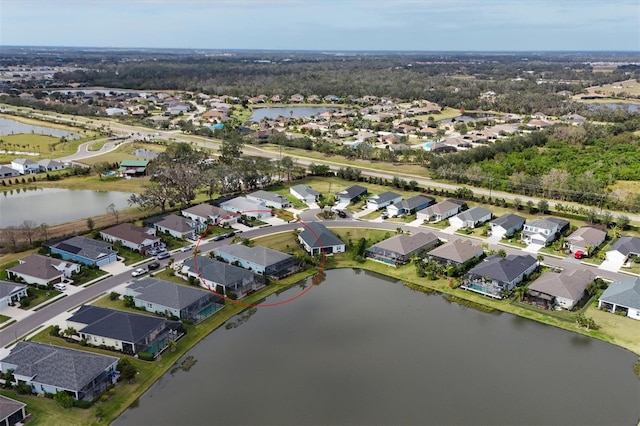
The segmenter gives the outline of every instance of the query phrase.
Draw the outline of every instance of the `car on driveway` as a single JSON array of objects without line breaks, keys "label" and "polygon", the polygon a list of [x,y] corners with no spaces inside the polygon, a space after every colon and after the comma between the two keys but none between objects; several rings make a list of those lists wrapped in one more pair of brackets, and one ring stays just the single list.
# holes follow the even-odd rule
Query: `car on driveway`
[{"label": "car on driveway", "polygon": [[156,262],[153,262],[148,265],[148,270],[154,270],[159,268],[160,267],[160,263]]},{"label": "car on driveway", "polygon": [[574,257],[577,259],[581,259],[586,257],[585,253],[581,250],[579,250],[574,253]]},{"label": "car on driveway", "polygon": [[61,283],[56,283],[58,284],[54,284],[53,287],[55,290],[62,291],[66,290],[66,285]]},{"label": "car on driveway", "polygon": [[142,275],[148,272],[148,270],[143,268],[137,268],[136,270],[132,271],[132,275],[133,277],[137,277]]}]

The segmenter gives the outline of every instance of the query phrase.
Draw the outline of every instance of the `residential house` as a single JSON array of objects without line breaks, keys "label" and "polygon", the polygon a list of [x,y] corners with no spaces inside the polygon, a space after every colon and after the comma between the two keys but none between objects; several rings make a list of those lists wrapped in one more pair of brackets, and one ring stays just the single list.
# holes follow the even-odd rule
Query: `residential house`
[{"label": "residential house", "polygon": [[155,356],[180,336],[180,324],[160,317],[122,311],[91,305],[82,305],[66,322],[68,327],[74,328],[82,339],[95,346],[106,346],[130,355],[146,352]]},{"label": "residential house", "polygon": [[249,194],[246,197],[247,199],[255,201],[267,207],[278,209],[283,209],[291,207],[291,203],[282,195],[262,190],[260,190]]},{"label": "residential house", "polygon": [[417,212],[417,219],[422,219],[423,221],[434,222],[439,222],[455,215],[462,211],[467,205],[451,200],[446,200],[428,207]]},{"label": "residential house", "polygon": [[24,420],[26,416],[26,412],[25,410],[26,404],[1,395],[0,396],[0,426],[12,426],[20,424],[24,424]]},{"label": "residential house", "polygon": [[608,309],[613,313],[618,312],[626,313],[626,316],[633,319],[640,320],[640,278],[636,277],[612,282],[598,300],[598,307]]},{"label": "residential house", "polygon": [[188,239],[192,240],[196,239],[196,230],[198,227],[193,221],[181,216],[178,216],[174,214],[170,214],[154,224],[155,228],[160,232],[168,234],[178,239]]},{"label": "residential house", "polygon": [[410,215],[426,208],[431,205],[435,202],[434,198],[422,195],[417,195],[415,196],[395,203],[387,207],[387,213],[391,216],[398,216],[404,214]]},{"label": "residential house", "polygon": [[345,251],[345,244],[321,222],[310,222],[305,224],[304,229],[299,233],[298,238],[299,241],[307,252],[312,255],[323,253],[329,254],[334,253],[341,253]]},{"label": "residential house", "polygon": [[243,297],[256,291],[265,286],[265,280],[263,276],[237,266],[232,265],[204,256],[198,256],[186,259],[183,263],[181,273],[187,278],[192,277],[199,280],[201,286],[228,296],[232,293],[239,298]]},{"label": "residential house", "polygon": [[23,158],[19,158],[11,161],[11,168],[18,171],[22,175],[28,174],[39,173],[40,171],[40,166],[37,162],[27,159]]},{"label": "residential house", "polygon": [[17,284],[13,282],[4,281],[0,280],[0,308],[7,306],[12,306],[23,298],[28,296],[27,289],[27,285]]},{"label": "residential house", "polygon": [[224,306],[224,300],[212,292],[207,290],[178,284],[166,281],[153,277],[145,277],[127,285],[125,294],[132,297],[136,307],[155,313],[177,318],[182,321],[188,320],[197,323],[207,318]]},{"label": "residential house", "polygon": [[586,226],[578,229],[571,234],[565,239],[565,243],[571,252],[581,251],[587,256],[603,243],[608,233],[602,229]]},{"label": "residential house", "polygon": [[19,341],[10,351],[9,355],[0,360],[0,370],[5,373],[12,369],[16,383],[22,382],[30,385],[33,392],[42,395],[49,393],[66,392],[72,394],[75,400],[86,400],[90,401],[99,396],[115,383],[117,375],[116,369],[119,360],[115,357],[28,341]]},{"label": "residential house", "polygon": [[549,309],[557,305],[558,306],[565,309],[571,309],[584,297],[587,285],[595,280],[596,276],[590,270],[584,269],[576,269],[570,271],[566,270],[560,273],[552,272],[545,272],[528,287],[524,300],[529,303]]},{"label": "residential house", "polygon": [[114,116],[125,115],[127,112],[127,110],[121,108],[113,107],[111,108],[107,108],[105,109],[105,113],[109,116]]},{"label": "residential house", "polygon": [[58,161],[49,159],[45,159],[39,161],[40,170],[44,172],[56,171],[65,169],[65,165],[62,163]]},{"label": "residential house", "polygon": [[428,232],[418,232],[412,235],[404,234],[400,234],[379,242],[366,250],[366,257],[375,260],[395,266],[403,265],[409,262],[414,255],[418,256],[435,246],[441,241],[433,234]]},{"label": "residential house", "polygon": [[192,220],[196,227],[197,232],[202,231],[208,224],[225,224],[223,223],[231,224],[236,223],[238,218],[240,217],[240,214],[232,212],[222,208],[205,203],[190,207],[181,211],[182,215]]},{"label": "residential house", "polygon": [[73,261],[88,265],[95,265],[99,267],[109,264],[117,260],[117,251],[113,250],[112,245],[107,243],[79,236],[74,236],[63,241],[51,244],[49,248],[52,255],[56,254],[61,256],[62,259]]},{"label": "residential house", "polygon": [[522,235],[522,240],[528,244],[537,244],[544,245],[548,242],[552,241],[556,238],[556,234],[560,231],[560,224],[556,221],[550,219],[552,218],[544,218],[542,219],[535,219],[524,224]]},{"label": "residential house", "polygon": [[271,209],[260,202],[243,197],[237,197],[232,199],[225,201],[220,204],[220,207],[233,213],[243,214],[250,217],[254,217],[260,220],[272,217]]},{"label": "residential house", "polygon": [[367,208],[377,210],[388,206],[395,203],[402,201],[402,195],[389,191],[387,191],[380,194],[368,198],[366,204]]},{"label": "residential house", "polygon": [[73,273],[80,273],[80,265],[72,262],[52,257],[43,256],[36,254],[32,254],[24,258],[20,259],[18,264],[6,270],[8,278],[14,280],[21,280],[26,283],[45,286],[63,282],[66,279],[70,279]]},{"label": "residential house", "polygon": [[301,184],[290,187],[290,192],[293,196],[309,205],[309,204],[316,203],[319,199],[320,194],[309,186],[302,184]]},{"label": "residential house", "polygon": [[633,255],[640,256],[640,238],[636,237],[627,236],[621,237],[612,244],[606,254],[606,259],[609,261],[617,261],[621,263],[624,263],[628,257]]},{"label": "residential house", "polygon": [[363,187],[359,185],[353,185],[341,191],[336,194],[336,198],[340,204],[347,204],[358,201],[362,197],[366,195],[368,191],[367,188]]},{"label": "residential house", "polygon": [[20,175],[19,171],[10,167],[4,166],[5,165],[0,165],[0,178],[14,177]]},{"label": "residential house", "polygon": [[448,219],[451,226],[455,226],[459,228],[474,228],[478,225],[491,220],[493,214],[490,210],[483,207],[474,207]]},{"label": "residential house", "polygon": [[430,251],[425,257],[436,261],[444,265],[460,266],[474,259],[481,259],[484,255],[484,251],[480,242],[477,242],[470,239],[455,239],[457,240],[450,241]]},{"label": "residential house", "polygon": [[278,279],[292,274],[300,270],[300,262],[295,257],[285,253],[262,246],[255,246],[251,247],[240,244],[218,246],[213,252],[216,257],[228,263],[235,264],[243,268],[248,269],[257,273]]},{"label": "residential house", "polygon": [[293,103],[299,103],[304,102],[304,96],[300,94],[295,94],[290,96],[289,101]]},{"label": "residential house", "polygon": [[123,247],[125,247],[143,254],[148,250],[152,248],[161,246],[162,242],[160,238],[155,235],[156,229],[147,227],[143,228],[130,223],[122,223],[106,229],[100,232],[100,235],[103,240],[113,243],[117,241],[121,243]]},{"label": "residential house", "polygon": [[495,219],[490,222],[491,231],[491,235],[495,235],[499,236],[503,238],[507,236],[511,236],[523,228],[523,226],[526,220],[525,218],[514,214],[507,214]]},{"label": "residential house", "polygon": [[119,167],[118,171],[124,176],[135,177],[146,176],[148,167],[150,163],[150,160],[122,160]]},{"label": "residential house", "polygon": [[461,288],[489,296],[494,298],[501,299],[505,293],[509,292],[519,283],[536,270],[537,266],[537,262],[535,258],[530,255],[509,255],[504,258],[496,255],[490,257],[470,270],[465,276]]}]

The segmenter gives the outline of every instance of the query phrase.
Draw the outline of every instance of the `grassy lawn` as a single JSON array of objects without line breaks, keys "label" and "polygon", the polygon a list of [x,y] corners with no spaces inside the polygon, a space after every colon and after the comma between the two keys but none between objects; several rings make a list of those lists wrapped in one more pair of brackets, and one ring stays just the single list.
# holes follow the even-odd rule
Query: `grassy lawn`
[{"label": "grassy lawn", "polygon": [[301,210],[309,207],[300,200],[293,196],[289,191],[289,186],[285,187],[276,189],[269,189],[270,192],[273,192],[283,196],[290,202],[293,208]]},{"label": "grassy lawn", "polygon": [[377,210],[369,213],[361,217],[361,219],[367,220],[371,220],[379,218],[386,210],[387,209],[380,209],[382,210]]},{"label": "grassy lawn", "polygon": [[149,257],[123,247],[118,248],[118,255],[124,259],[124,265],[130,265],[142,261],[149,258]]},{"label": "grassy lawn", "polygon": [[163,145],[137,142],[126,142],[121,144],[115,149],[108,153],[80,160],[83,164],[92,165],[102,162],[115,163],[126,159],[135,160],[144,160],[145,158],[134,155],[133,152],[138,149],[144,149],[162,152],[167,148]]},{"label": "grassy lawn", "polygon": [[448,219],[445,219],[438,222],[428,222],[423,225],[432,228],[442,230],[440,229],[445,229],[450,226]]},{"label": "grassy lawn", "polygon": [[78,176],[69,177],[56,181],[39,181],[31,183],[31,186],[74,189],[109,191],[128,192],[139,193],[143,191],[142,186],[149,181],[149,177],[143,177],[130,179],[118,178],[101,179],[96,175]]},{"label": "grassy lawn", "polygon": [[455,232],[455,234],[482,239],[487,237],[486,233],[489,228],[489,224],[485,224],[474,228],[463,228]]},{"label": "grassy lawn", "polygon": [[4,315],[0,315],[0,324],[4,323],[12,318],[9,317]]},{"label": "grassy lawn", "polygon": [[623,271],[626,272],[634,274],[640,274],[640,263],[637,263],[631,262],[631,267],[627,268],[623,268]]},{"label": "grassy lawn", "polygon": [[457,117],[462,115],[459,109],[449,107],[445,107],[440,113],[435,113],[416,116],[412,118],[419,120],[428,120],[429,117],[433,117],[434,121],[440,121],[446,119]]},{"label": "grassy lawn", "polygon": [[23,306],[24,302],[26,298],[22,298],[20,309],[28,310],[36,307],[40,304],[45,302],[62,293],[56,290],[40,289],[33,286],[28,287],[29,298],[30,302],[28,302],[28,306]]},{"label": "grassy lawn", "polygon": [[350,240],[354,242],[366,237],[370,242],[370,246],[397,234],[394,231],[374,229],[360,228],[348,228],[330,227],[329,229],[337,235],[341,240],[348,245]]},{"label": "grassy lawn", "polygon": [[506,239],[502,239],[497,243],[499,244],[516,247],[519,248],[526,248],[527,244],[523,243],[522,241],[515,238],[510,238]]},{"label": "grassy lawn", "polygon": [[405,215],[407,214],[402,214],[402,215],[395,217],[391,217],[386,221],[391,222],[397,222],[402,224],[414,222],[417,218],[417,214],[413,214]]},{"label": "grassy lawn", "polygon": [[293,255],[298,254],[303,255],[306,253],[298,241],[296,231],[287,231],[285,232],[279,233],[253,239],[256,245],[264,246],[276,250]]},{"label": "grassy lawn", "polygon": [[99,269],[90,268],[85,266],[82,266],[80,271],[81,272],[72,276],[73,281],[73,285],[81,285],[85,283],[106,275],[108,273]]},{"label": "grassy lawn", "polygon": [[8,280],[8,276],[6,270],[15,266],[19,264],[19,262],[17,259],[6,263],[0,266],[0,280]]},{"label": "grassy lawn", "polygon": [[104,146],[108,141],[108,139],[104,139],[90,144],[87,146],[87,150],[90,151],[98,151],[104,147]]}]

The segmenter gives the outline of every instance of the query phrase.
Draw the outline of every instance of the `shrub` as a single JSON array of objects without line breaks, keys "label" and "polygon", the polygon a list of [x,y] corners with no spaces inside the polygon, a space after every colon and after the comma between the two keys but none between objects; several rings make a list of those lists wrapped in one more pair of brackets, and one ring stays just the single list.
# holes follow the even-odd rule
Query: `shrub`
[{"label": "shrub", "polygon": [[74,404],[74,398],[69,394],[65,392],[58,392],[54,395],[54,399],[62,408],[69,409],[67,408],[72,408]]},{"label": "shrub", "polygon": [[153,361],[154,359],[154,355],[148,352],[139,352],[138,354],[138,358],[145,361]]},{"label": "shrub", "polygon": [[120,294],[114,291],[112,291],[109,295],[109,299],[112,301],[118,300],[120,296]]},{"label": "shrub", "polygon": [[78,400],[73,402],[73,406],[79,408],[83,409],[87,409],[91,407],[92,405],[92,401]]}]

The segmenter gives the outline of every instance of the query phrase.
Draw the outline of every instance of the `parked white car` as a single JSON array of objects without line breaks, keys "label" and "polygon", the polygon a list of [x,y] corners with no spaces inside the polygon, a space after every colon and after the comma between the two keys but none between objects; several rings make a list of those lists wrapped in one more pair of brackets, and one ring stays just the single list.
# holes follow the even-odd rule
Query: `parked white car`
[{"label": "parked white car", "polygon": [[137,277],[142,275],[148,272],[148,270],[143,268],[139,268],[131,272],[133,277]]},{"label": "parked white car", "polygon": [[54,284],[53,287],[55,290],[62,291],[66,290],[66,285],[61,283],[56,283],[58,284]]}]

